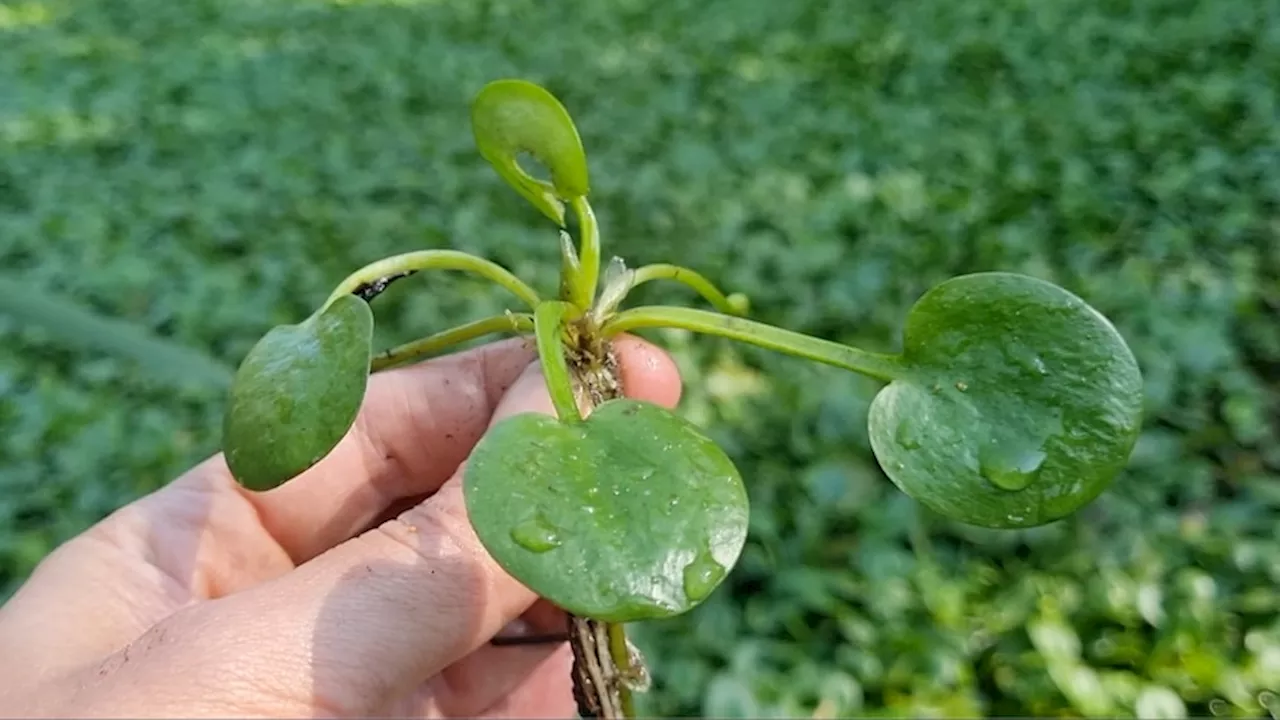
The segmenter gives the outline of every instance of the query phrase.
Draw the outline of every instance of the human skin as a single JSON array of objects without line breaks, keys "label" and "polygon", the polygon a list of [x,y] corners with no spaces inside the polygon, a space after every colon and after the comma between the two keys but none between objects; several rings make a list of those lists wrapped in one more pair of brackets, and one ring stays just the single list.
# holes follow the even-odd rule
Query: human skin
[{"label": "human skin", "polygon": [[[374,375],[355,426],[329,456],[308,471],[269,492],[250,492],[232,480],[221,454],[206,460],[168,485],[122,508],[51,553],[0,612],[0,715],[79,717],[281,717],[326,716],[473,717],[574,717],[569,672],[571,656],[565,643],[494,647],[487,642],[502,631],[556,632],[564,628],[564,615],[506,574],[483,549],[467,520],[460,484],[464,460],[490,425],[520,412],[553,413],[531,340],[515,339]],[[666,353],[634,337],[616,338],[624,387],[630,396],[674,408],[680,397],[679,373]]]}]

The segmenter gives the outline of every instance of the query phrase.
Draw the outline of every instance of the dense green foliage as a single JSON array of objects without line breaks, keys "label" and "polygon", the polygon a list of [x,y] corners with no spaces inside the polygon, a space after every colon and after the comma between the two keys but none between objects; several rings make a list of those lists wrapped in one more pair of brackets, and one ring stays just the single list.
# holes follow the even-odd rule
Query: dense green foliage
[{"label": "dense green foliage", "polygon": [[[1020,271],[1064,285],[1116,321],[1144,369],[1146,422],[1127,473],[1091,506],[1071,519],[1032,531],[978,531],[940,520],[895,490],[876,467],[863,421],[878,384],[831,368],[679,333],[653,334],[679,356],[688,385],[681,413],[706,427],[740,465],[754,508],[741,564],[690,616],[641,628],[656,678],[644,708],[659,713],[1062,714],[1262,714],[1280,691],[1280,538],[1280,121],[1280,5],[1252,0],[1095,0],[1046,4],[1000,0],[837,3],[763,0],[578,3],[567,13],[530,0],[327,2],[319,0],[11,0],[0,4],[0,259],[7,272],[0,308],[30,312],[30,299],[52,291],[200,350],[232,368],[270,326],[304,320],[344,275],[370,259],[423,247],[455,247],[491,257],[551,293],[557,278],[556,235],[477,155],[466,109],[475,91],[492,78],[519,75],[552,89],[574,116],[591,159],[592,198],[609,249],[630,262],[679,261],[752,298],[753,314],[769,322],[871,348],[897,349],[904,312],[927,288],[954,274],[986,270]],[[224,398],[216,365],[199,364],[187,384],[172,381],[176,352],[140,364],[102,353],[115,331],[30,326],[0,314],[0,584],[11,590],[51,546],[217,448]],[[452,276],[404,280],[376,301],[378,347],[503,310],[509,299],[478,279]]]}]

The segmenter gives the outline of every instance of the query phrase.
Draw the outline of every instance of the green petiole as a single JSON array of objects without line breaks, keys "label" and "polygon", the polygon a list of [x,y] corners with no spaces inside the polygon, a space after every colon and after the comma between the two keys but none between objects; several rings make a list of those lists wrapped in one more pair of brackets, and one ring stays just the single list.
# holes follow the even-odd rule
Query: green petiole
[{"label": "green petiole", "polygon": [[488,334],[500,332],[528,332],[534,329],[533,315],[529,314],[506,313],[472,322],[380,352],[372,358],[371,371],[375,372],[408,362],[416,358],[435,353],[447,348]]},{"label": "green petiole", "polygon": [[[628,673],[632,672],[632,665],[631,650],[627,641],[624,624],[610,623],[606,627],[610,656],[621,675],[625,677]],[[634,717],[634,702],[631,691],[625,682],[621,682],[618,691],[619,700],[623,717],[629,718]]]},{"label": "green petiole", "polygon": [[905,368],[899,356],[867,352],[856,348],[790,331],[747,319],[699,309],[663,306],[645,306],[622,311],[606,322],[601,331],[607,337],[636,329],[669,327],[725,337],[765,348],[858,372],[886,382],[891,381],[903,375]]},{"label": "green petiole", "polygon": [[584,311],[589,307],[592,299],[596,296],[600,271],[600,245],[598,224],[588,200],[585,196],[577,196],[570,201],[579,223],[580,239],[575,277],[567,279],[570,284],[570,301]]},{"label": "green petiole", "polygon": [[562,421],[570,423],[583,421],[575,394],[570,372],[564,353],[563,328],[569,318],[578,312],[571,303],[561,301],[546,301],[538,306],[534,314],[534,320],[537,349],[542,366],[546,384],[558,416]]},{"label": "green petiole", "polygon": [[652,264],[637,268],[630,286],[633,288],[650,281],[667,279],[682,283],[695,291],[720,312],[737,316],[746,314],[746,296],[736,293],[727,297],[712,283],[702,275],[690,269],[670,264]]},{"label": "green petiole", "polygon": [[339,284],[326,301],[326,306],[342,295],[351,294],[389,279],[430,269],[457,270],[467,271],[479,275],[495,282],[514,294],[532,309],[537,307],[541,300],[537,292],[506,269],[493,262],[465,252],[450,250],[424,250],[395,255],[370,264],[351,274]]},{"label": "green petiole", "polygon": [[561,265],[559,291],[560,299],[569,302],[579,308],[585,308],[590,302],[590,296],[583,297],[579,279],[582,274],[581,264],[577,251],[569,234],[562,229],[559,234],[561,251]]}]

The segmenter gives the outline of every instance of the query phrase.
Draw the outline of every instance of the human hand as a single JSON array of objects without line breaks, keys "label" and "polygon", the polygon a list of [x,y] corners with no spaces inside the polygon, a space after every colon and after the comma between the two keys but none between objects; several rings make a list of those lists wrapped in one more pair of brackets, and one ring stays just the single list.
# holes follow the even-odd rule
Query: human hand
[{"label": "human hand", "polygon": [[[311,469],[267,493],[247,491],[232,480],[221,454],[205,461],[162,489],[119,510],[49,555],[0,613],[0,714],[7,716],[211,717],[394,716],[573,717],[575,712],[569,676],[571,656],[565,643],[496,647],[486,643],[512,622],[542,633],[563,631],[565,616],[507,575],[482,548],[467,519],[461,491],[461,466],[486,429],[498,420],[522,412],[553,413],[531,342],[515,339],[373,376],[357,423],[330,456]],[[667,355],[640,340],[621,336],[616,342],[627,395],[672,407],[680,396],[678,373]]]}]

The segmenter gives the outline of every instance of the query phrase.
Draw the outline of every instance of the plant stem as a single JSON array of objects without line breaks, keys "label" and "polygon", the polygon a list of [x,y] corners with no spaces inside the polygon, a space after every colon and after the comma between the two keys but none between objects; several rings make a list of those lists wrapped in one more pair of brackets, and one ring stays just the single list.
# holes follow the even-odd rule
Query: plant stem
[{"label": "plant stem", "polygon": [[[572,672],[575,699],[580,717],[614,720],[634,717],[633,700],[625,679],[632,673],[624,626],[570,615],[569,620],[569,638],[574,657]],[[615,637],[622,650],[620,657],[614,656]]]},{"label": "plant stem", "polygon": [[621,311],[606,323],[601,331],[608,337],[627,331],[644,328],[670,327],[721,336],[861,373],[887,382],[903,375],[905,369],[900,356],[867,352],[859,349],[746,319],[698,309],[662,306],[644,306]]},{"label": "plant stem", "polygon": [[326,301],[326,305],[343,295],[355,293],[363,288],[386,282],[390,279],[429,269],[462,270],[477,274],[493,281],[510,291],[532,309],[537,307],[541,299],[534,290],[506,269],[493,262],[465,252],[450,250],[423,250],[396,255],[369,264],[353,273],[341,282]]},{"label": "plant stem", "polygon": [[701,274],[687,268],[669,264],[652,264],[637,268],[631,285],[633,289],[641,284],[655,280],[668,279],[682,283],[690,287],[721,312],[736,316],[745,313],[741,304],[735,302],[725,295]]},{"label": "plant stem", "polygon": [[584,311],[589,308],[592,300],[596,296],[600,271],[600,245],[598,224],[588,200],[585,196],[578,196],[569,201],[578,220],[580,236],[579,253],[578,251],[579,269],[577,277],[573,280],[576,303]]},{"label": "plant stem", "polygon": [[621,682],[618,689],[619,693],[619,704],[622,715],[627,718],[634,717],[634,704],[630,690],[626,684],[626,676],[631,670],[631,652],[628,644],[624,624],[605,624],[610,658],[618,669]]},{"label": "plant stem", "polygon": [[534,314],[535,331],[537,347],[547,387],[557,414],[562,421],[570,423],[582,421],[568,365],[565,356],[563,328],[571,313],[576,312],[573,305],[564,301],[548,301],[539,305]]},{"label": "plant stem", "polygon": [[[634,714],[628,678],[634,677],[640,668],[634,667],[625,634],[625,626],[570,615],[568,619],[570,643],[574,658],[572,673],[574,692],[581,718],[632,718]],[[609,342],[601,342],[603,349],[601,356],[577,355],[572,370],[574,378],[582,388],[588,410],[624,395],[616,360]]]},{"label": "plant stem", "polygon": [[516,332],[527,332],[534,329],[533,315],[527,314],[507,313],[475,321],[382,351],[373,357],[370,370],[375,372],[404,363],[425,355],[436,353],[447,348],[488,334],[507,331]]}]

